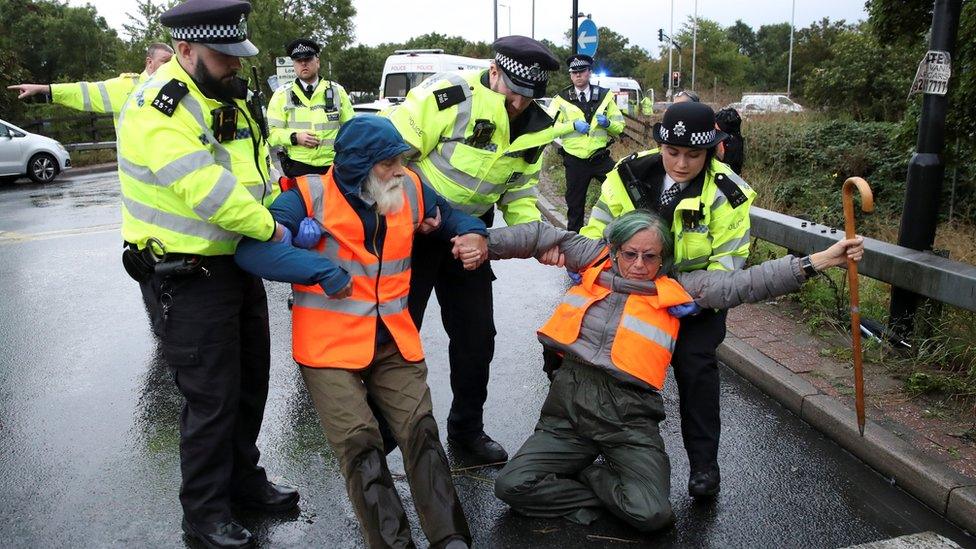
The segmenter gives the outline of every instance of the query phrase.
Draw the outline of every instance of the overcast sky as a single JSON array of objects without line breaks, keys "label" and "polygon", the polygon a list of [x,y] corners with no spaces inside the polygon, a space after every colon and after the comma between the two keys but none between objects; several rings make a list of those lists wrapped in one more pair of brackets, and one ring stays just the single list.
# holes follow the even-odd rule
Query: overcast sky
[{"label": "overcast sky", "polygon": [[[492,25],[493,13],[491,0],[352,0],[357,12],[355,19],[355,42],[371,45],[386,42],[401,42],[411,37],[431,32],[463,36],[470,40],[492,41],[493,36]],[[664,28],[667,33],[671,23],[671,0],[579,0],[580,11],[591,16],[598,27],[607,26],[652,53],[657,49],[657,28]],[[548,39],[560,44],[570,23],[572,0],[499,0],[498,17],[498,36],[510,34],[532,35],[532,7],[534,2],[536,12],[535,37]],[[740,18],[755,29],[764,24],[790,22],[792,0],[697,0],[699,17],[712,19],[726,27]],[[797,27],[804,27],[825,17],[855,22],[866,18],[863,0],[795,0],[795,23]],[[121,32],[126,12],[134,10],[135,2],[115,0],[68,0],[71,5],[93,4],[112,26]],[[695,0],[674,0],[674,26],[676,32],[684,20],[694,12]]]}]

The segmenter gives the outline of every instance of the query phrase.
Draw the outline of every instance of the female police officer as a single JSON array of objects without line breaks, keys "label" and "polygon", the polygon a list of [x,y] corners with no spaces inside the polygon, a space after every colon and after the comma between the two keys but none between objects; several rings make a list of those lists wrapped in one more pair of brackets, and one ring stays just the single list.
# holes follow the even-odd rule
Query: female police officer
[{"label": "female police officer", "polygon": [[[682,272],[701,270],[732,270],[742,268],[748,254],[750,235],[749,208],[756,194],[748,184],[715,157],[716,147],[727,135],[716,129],[714,112],[707,105],[696,102],[684,102],[671,105],[654,129],[654,136],[661,148],[637,153],[622,160],[603,183],[601,197],[593,208],[589,222],[579,233],[594,239],[601,238],[608,223],[625,212],[640,208],[656,211],[670,223],[675,245],[675,271]],[[683,440],[690,462],[689,494],[695,497],[711,497],[719,492],[720,478],[717,460],[720,430],[719,389],[716,348],[724,340],[726,311],[708,309],[683,319],[672,360],[679,393],[679,407]]]}]

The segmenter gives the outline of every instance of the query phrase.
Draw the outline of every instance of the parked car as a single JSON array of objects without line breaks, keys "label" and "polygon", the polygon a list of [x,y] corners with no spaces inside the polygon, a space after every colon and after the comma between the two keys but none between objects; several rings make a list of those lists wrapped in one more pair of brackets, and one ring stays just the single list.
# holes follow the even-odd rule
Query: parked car
[{"label": "parked car", "polygon": [[32,133],[0,119],[0,177],[26,175],[36,183],[47,183],[53,181],[58,174],[71,166],[69,153],[62,144],[50,138]]},{"label": "parked car", "polygon": [[735,108],[741,115],[775,113],[784,113],[803,112],[804,108],[800,105],[792,101],[789,97],[784,94],[770,93],[748,93],[743,95],[740,101],[729,104],[727,108]]}]

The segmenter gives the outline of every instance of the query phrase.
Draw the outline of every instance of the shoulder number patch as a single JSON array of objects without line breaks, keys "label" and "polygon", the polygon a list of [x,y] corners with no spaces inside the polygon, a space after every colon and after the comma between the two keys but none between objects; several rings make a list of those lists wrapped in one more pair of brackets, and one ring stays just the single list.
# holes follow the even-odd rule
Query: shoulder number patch
[{"label": "shoulder number patch", "polygon": [[725,174],[718,174],[715,178],[716,185],[727,198],[732,208],[736,208],[746,202],[748,199],[744,192],[739,187],[734,180]]},{"label": "shoulder number patch", "polygon": [[176,79],[172,79],[162,87],[156,97],[150,104],[155,108],[170,118],[174,113],[179,102],[187,95],[189,91],[185,83]]},{"label": "shoulder number patch", "polygon": [[443,110],[463,102],[466,98],[463,87],[459,85],[454,85],[434,92],[435,99],[437,103],[439,110]]}]

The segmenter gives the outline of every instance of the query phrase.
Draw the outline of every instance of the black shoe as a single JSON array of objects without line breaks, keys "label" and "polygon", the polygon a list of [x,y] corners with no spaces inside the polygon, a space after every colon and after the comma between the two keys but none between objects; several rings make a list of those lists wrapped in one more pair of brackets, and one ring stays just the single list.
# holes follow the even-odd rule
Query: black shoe
[{"label": "black shoe", "polygon": [[182,522],[182,529],[188,537],[198,540],[209,549],[238,548],[245,548],[252,547],[254,542],[252,534],[245,528],[233,521],[195,524],[188,521],[184,515]]},{"label": "black shoe", "polygon": [[256,489],[238,494],[234,498],[234,503],[242,507],[269,512],[278,512],[290,510],[298,504],[300,497],[299,492],[294,488],[266,481],[263,485]]},{"label": "black shoe", "polygon": [[707,498],[716,496],[720,491],[720,474],[717,467],[713,467],[708,469],[692,472],[689,479],[688,486],[689,495],[696,498]]},{"label": "black shoe", "polygon": [[504,448],[482,431],[473,437],[457,437],[449,436],[448,441],[451,446],[462,451],[468,457],[486,464],[504,462],[508,460],[508,455]]}]

